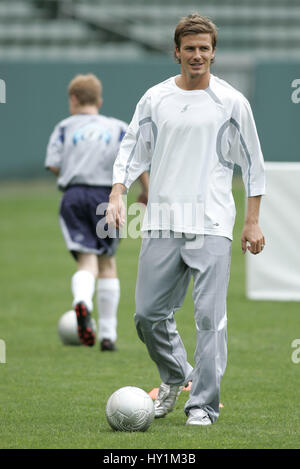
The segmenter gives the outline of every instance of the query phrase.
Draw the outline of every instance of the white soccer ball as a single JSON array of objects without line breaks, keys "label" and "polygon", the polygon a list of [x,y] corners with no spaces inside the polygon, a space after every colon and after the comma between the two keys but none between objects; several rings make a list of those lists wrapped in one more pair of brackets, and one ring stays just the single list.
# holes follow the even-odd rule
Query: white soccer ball
[{"label": "white soccer ball", "polygon": [[[58,327],[58,334],[60,339],[64,345],[81,345],[77,330],[77,321],[76,314],[74,310],[70,310],[62,315],[59,319],[57,329]],[[96,331],[96,321],[92,317],[93,330]]]},{"label": "white soccer ball", "polygon": [[154,418],[154,405],[150,396],[143,390],[137,387],[131,386],[127,386],[119,389],[112,394],[108,400],[106,407],[106,417],[110,425],[114,430],[131,432],[138,431],[146,431],[151,424]]}]

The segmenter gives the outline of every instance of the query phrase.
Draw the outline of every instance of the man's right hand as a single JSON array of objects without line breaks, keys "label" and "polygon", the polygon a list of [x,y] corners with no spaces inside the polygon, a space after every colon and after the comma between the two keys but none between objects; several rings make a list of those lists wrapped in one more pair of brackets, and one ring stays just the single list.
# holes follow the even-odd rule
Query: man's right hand
[{"label": "man's right hand", "polygon": [[106,212],[106,220],[108,224],[119,229],[124,226],[126,218],[126,214],[125,205],[123,201],[122,194],[125,192],[126,188],[123,184],[115,184],[112,189],[112,191],[109,197],[109,203]]}]

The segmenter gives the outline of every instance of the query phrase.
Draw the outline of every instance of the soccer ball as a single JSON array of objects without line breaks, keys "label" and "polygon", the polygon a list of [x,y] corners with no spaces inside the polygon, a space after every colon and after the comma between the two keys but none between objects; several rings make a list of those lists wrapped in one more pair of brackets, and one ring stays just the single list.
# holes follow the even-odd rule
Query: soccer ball
[{"label": "soccer ball", "polygon": [[131,386],[126,386],[119,389],[112,394],[108,400],[106,407],[106,417],[111,427],[115,430],[132,432],[137,431],[146,431],[154,419],[154,405],[150,396],[143,390],[137,387]]},{"label": "soccer ball", "polygon": [[[58,334],[60,339],[64,345],[81,345],[77,330],[77,321],[76,314],[74,310],[70,310],[61,316],[58,322]],[[93,330],[96,331],[96,322],[92,317]]]}]

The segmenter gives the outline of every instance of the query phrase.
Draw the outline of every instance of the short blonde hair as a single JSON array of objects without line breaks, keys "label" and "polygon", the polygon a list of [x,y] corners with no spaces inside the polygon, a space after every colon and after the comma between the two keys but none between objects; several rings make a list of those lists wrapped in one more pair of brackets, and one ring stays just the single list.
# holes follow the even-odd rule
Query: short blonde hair
[{"label": "short blonde hair", "polygon": [[94,105],[98,105],[100,100],[102,96],[102,83],[95,75],[90,73],[85,75],[81,74],[76,75],[71,81],[68,86],[68,91],[69,97],[73,95],[78,99],[80,105],[88,105],[86,104]]}]

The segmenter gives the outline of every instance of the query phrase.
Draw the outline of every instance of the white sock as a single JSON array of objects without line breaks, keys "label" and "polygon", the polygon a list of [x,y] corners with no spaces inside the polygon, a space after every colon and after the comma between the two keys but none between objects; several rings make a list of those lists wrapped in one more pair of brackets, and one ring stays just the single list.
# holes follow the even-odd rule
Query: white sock
[{"label": "white sock", "polygon": [[71,287],[73,295],[73,308],[75,304],[82,301],[86,303],[87,308],[91,311],[93,310],[93,297],[95,289],[95,276],[88,271],[84,270],[79,270],[72,276],[71,283]]},{"label": "white sock", "polygon": [[118,278],[99,278],[97,284],[97,304],[99,317],[98,326],[98,337],[100,341],[103,339],[109,339],[113,342],[115,342],[117,337],[117,312],[119,303],[120,295],[120,283]]}]

